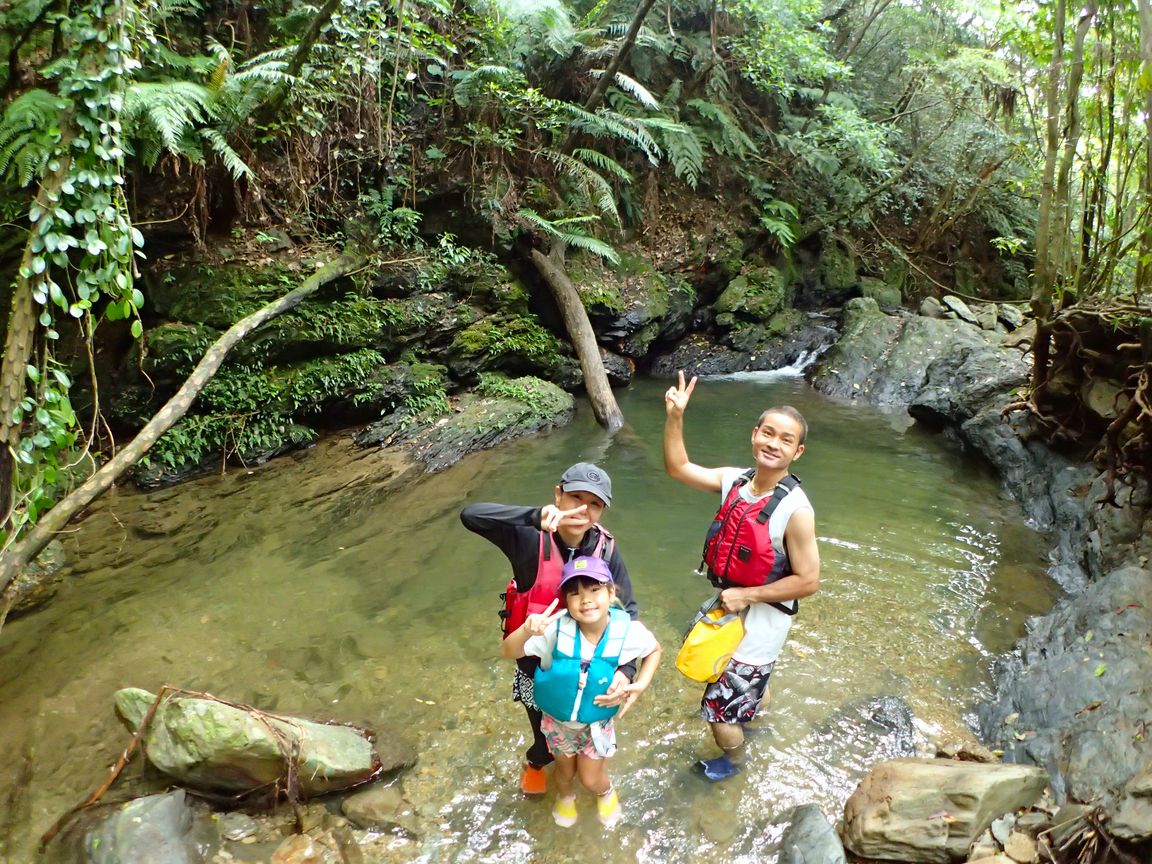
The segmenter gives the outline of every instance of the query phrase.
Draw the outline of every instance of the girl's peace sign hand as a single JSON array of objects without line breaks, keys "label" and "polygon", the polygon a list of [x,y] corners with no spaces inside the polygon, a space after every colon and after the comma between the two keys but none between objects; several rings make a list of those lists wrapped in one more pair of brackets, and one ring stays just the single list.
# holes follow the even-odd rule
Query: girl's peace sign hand
[{"label": "girl's peace sign hand", "polygon": [[552,614],[559,602],[559,598],[552,600],[552,602],[543,613],[535,614],[531,614],[527,616],[523,626],[528,633],[533,636],[539,636],[543,635],[549,625],[565,614],[566,609]]}]

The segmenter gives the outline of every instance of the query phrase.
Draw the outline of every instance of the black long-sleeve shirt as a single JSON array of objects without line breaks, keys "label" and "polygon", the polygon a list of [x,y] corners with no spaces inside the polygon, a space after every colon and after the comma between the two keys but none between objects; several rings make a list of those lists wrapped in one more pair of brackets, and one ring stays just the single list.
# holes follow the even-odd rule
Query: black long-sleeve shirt
[{"label": "black long-sleeve shirt", "polygon": [[[538,568],[541,508],[487,503],[477,503],[464,508],[460,515],[463,526],[484,537],[498,547],[510,561],[517,591],[528,591],[535,582]],[[617,599],[634,620],[637,616],[637,604],[634,598],[629,574],[618,549],[614,543],[611,553],[606,559],[616,585]],[[597,531],[593,528],[586,532],[576,549],[567,546],[559,534],[553,532],[552,537],[565,562],[577,556],[593,554],[597,540]]]},{"label": "black long-sleeve shirt", "polygon": [[[478,503],[465,507],[459,516],[465,527],[490,541],[502,551],[510,562],[517,591],[523,592],[529,590],[535,582],[539,566],[540,524],[541,508],[489,503]],[[633,594],[629,573],[614,542],[611,553],[606,560],[613,575],[618,600],[632,619],[636,619],[638,607]],[[575,549],[568,547],[561,537],[553,531],[553,539],[565,562],[574,557],[594,554],[598,532],[590,528]],[[517,662],[518,669],[530,678],[540,661],[534,657],[522,657]],[[629,680],[634,680],[637,668],[634,661],[619,667]]]}]

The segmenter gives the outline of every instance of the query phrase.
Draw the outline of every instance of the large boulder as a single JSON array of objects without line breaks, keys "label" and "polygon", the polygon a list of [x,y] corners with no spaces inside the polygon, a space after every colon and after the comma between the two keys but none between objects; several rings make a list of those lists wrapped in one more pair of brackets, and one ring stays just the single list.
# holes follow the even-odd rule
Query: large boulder
[{"label": "large boulder", "polygon": [[[291,772],[301,795],[312,796],[350,787],[397,766],[383,766],[364,731],[350,726],[319,723],[292,717],[280,717],[245,706],[230,704],[214,699],[171,693],[164,695],[142,738],[149,761],[162,772],[192,787],[215,791],[246,792],[286,783]],[[117,711],[131,730],[137,732],[157,696],[137,687],[118,690],[114,697]]]},{"label": "large boulder", "polygon": [[771,265],[749,269],[732,280],[712,306],[718,313],[759,322],[766,322],[788,305],[791,299],[787,279],[781,271]]},{"label": "large boulder", "polygon": [[963,346],[980,347],[988,344],[978,329],[956,320],[938,320],[921,316],[897,317],[885,315],[872,298],[854,298],[845,305],[841,338],[826,355],[811,380],[814,387],[833,397],[863,400],[871,404],[890,406],[907,405],[916,397],[924,383],[931,362]]},{"label": "large boulder", "polygon": [[1056,799],[1104,805],[1119,814],[1115,801],[1130,799],[1123,813],[1132,822],[1144,802],[1144,786],[1137,778],[1147,775],[1152,756],[1152,745],[1144,730],[1152,725],[1152,655],[1146,648],[1152,641],[1152,572],[1138,567],[1124,567],[1087,586],[1080,595],[1062,600],[1051,614],[1035,622],[1020,648],[1019,660],[1011,658],[1000,663],[1000,684],[996,699],[980,707],[979,716],[984,738],[1005,752],[1005,759],[1043,766],[1051,776]]},{"label": "large boulder", "polygon": [[935,426],[957,425],[969,419],[996,397],[1013,391],[1027,382],[1030,370],[1029,361],[1018,351],[991,345],[966,346],[937,358],[928,367],[924,384],[909,406],[909,413],[915,418]]},{"label": "large boulder", "polygon": [[846,803],[842,836],[846,847],[854,854],[868,859],[914,862],[918,864],[948,864],[965,860],[969,848],[997,816],[1038,802],[1049,780],[1045,772],[1033,766],[997,765],[934,759],[895,759],[874,766]]}]

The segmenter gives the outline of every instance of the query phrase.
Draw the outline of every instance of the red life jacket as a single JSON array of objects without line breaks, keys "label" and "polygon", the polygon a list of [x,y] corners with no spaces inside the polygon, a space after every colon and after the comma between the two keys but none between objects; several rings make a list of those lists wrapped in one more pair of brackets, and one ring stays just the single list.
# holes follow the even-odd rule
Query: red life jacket
[{"label": "red life jacket", "polygon": [[[741,497],[740,490],[755,474],[754,468],[742,473],[733,484],[707,531],[702,557],[708,578],[716,587],[754,587],[769,584],[789,574],[790,566],[786,555],[777,555],[772,543],[768,522],[779,504],[801,481],[791,473],[780,480],[771,495],[751,503]],[[791,601],[791,606],[776,602],[769,604],[787,614],[794,615],[798,608],[798,601]]]},{"label": "red life jacket", "polygon": [[[542,614],[554,600],[560,599],[559,590],[562,574],[563,558],[550,532],[540,531],[536,579],[527,591],[518,590],[513,576],[501,597],[505,602],[505,608],[500,612],[504,639],[523,624],[529,614]],[[606,529],[598,525],[594,527],[599,537],[591,554],[609,560],[614,547],[614,538]]]}]

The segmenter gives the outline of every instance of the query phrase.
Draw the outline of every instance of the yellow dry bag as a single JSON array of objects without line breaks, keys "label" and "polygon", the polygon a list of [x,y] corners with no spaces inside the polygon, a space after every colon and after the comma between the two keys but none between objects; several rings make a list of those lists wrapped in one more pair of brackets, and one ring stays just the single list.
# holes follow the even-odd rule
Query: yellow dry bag
[{"label": "yellow dry bag", "polygon": [[700,682],[715,682],[721,677],[744,634],[743,620],[738,613],[725,614],[720,605],[720,595],[718,594],[703,605],[694,618],[693,624],[685,637],[676,659],[676,668],[689,679]]}]

